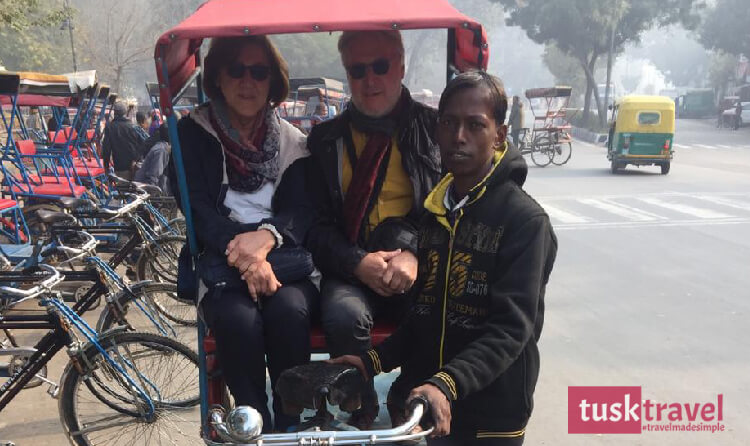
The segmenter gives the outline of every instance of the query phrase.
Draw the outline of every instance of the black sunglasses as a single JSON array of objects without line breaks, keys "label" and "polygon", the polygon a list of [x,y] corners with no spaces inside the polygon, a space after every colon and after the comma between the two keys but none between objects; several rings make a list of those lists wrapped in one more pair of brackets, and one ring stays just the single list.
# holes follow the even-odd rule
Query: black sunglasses
[{"label": "black sunglasses", "polygon": [[368,67],[371,67],[374,74],[380,76],[387,74],[390,68],[390,61],[385,58],[380,58],[368,64],[364,63],[359,63],[348,66],[346,69],[349,75],[353,79],[361,79],[365,77]]},{"label": "black sunglasses", "polygon": [[247,70],[250,74],[251,78],[257,81],[264,81],[269,77],[270,71],[270,66],[258,64],[250,65],[244,65],[237,62],[231,64],[226,67],[226,72],[228,76],[234,79],[241,79]]}]

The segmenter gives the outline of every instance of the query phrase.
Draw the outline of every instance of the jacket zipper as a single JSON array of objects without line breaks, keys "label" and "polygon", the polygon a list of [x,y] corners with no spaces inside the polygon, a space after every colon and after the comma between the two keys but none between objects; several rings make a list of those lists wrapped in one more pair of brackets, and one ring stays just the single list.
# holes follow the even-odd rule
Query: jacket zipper
[{"label": "jacket zipper", "polygon": [[446,330],[447,304],[449,279],[452,261],[454,238],[459,221],[463,214],[463,210],[461,209],[452,227],[449,231],[449,244],[448,261],[446,267],[444,288],[441,335],[439,357],[439,368],[442,368],[444,364],[444,345]]}]

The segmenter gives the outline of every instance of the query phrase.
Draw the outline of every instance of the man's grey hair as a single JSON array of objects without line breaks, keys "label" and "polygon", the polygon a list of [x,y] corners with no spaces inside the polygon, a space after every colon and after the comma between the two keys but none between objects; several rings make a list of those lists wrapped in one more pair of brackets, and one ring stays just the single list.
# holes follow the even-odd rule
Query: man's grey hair
[{"label": "man's grey hair", "polygon": [[374,31],[344,31],[338,41],[338,50],[343,59],[344,53],[354,39],[366,36],[372,38],[376,36],[382,37],[386,41],[392,44],[398,52],[402,63],[404,63],[405,57],[405,53],[402,36],[399,30],[378,30]]}]

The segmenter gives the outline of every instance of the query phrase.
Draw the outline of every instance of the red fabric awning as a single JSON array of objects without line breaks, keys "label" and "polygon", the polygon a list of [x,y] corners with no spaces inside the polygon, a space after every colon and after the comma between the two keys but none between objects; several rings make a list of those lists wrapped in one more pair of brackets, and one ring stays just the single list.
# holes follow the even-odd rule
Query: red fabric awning
[{"label": "red fabric awning", "polygon": [[[197,52],[204,38],[252,35],[299,33],[353,30],[429,29],[452,28],[456,29],[456,65],[461,71],[473,66],[486,68],[489,54],[486,35],[480,24],[457,11],[447,0],[328,0],[322,3],[306,0],[213,0],[205,3],[192,15],[160,37],[155,50],[156,67],[160,86],[160,103],[163,110],[171,109],[171,97],[181,90],[194,72],[199,63]],[[162,47],[164,51],[169,75],[169,89],[163,87]]]}]

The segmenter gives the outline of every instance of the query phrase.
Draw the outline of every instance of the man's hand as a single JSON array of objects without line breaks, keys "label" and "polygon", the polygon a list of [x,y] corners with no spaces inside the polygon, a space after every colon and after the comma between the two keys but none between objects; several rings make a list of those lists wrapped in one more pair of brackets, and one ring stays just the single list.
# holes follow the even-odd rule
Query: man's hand
[{"label": "man's hand", "polygon": [[273,235],[269,230],[263,230],[253,231],[239,234],[232,239],[227,246],[226,254],[228,264],[237,268],[240,274],[244,274],[251,265],[260,262],[265,261],[267,254],[272,250],[275,245],[275,239]]},{"label": "man's hand", "polygon": [[395,293],[386,287],[382,279],[386,271],[388,266],[387,262],[399,254],[400,250],[394,251],[380,251],[372,253],[368,253],[360,262],[354,271],[354,275],[362,282],[378,294],[386,297],[391,296]]},{"label": "man's hand", "polygon": [[423,397],[428,401],[435,424],[431,437],[438,437],[445,436],[450,434],[451,416],[451,406],[449,401],[443,392],[437,387],[431,384],[424,384],[412,390],[407,400],[407,402],[419,396]]},{"label": "man's hand", "polygon": [[332,364],[339,364],[350,365],[356,367],[360,372],[366,381],[368,381],[369,377],[366,370],[362,360],[359,356],[353,355],[344,355],[326,361],[327,363]]},{"label": "man's hand", "polygon": [[282,285],[275,275],[269,262],[265,260],[252,264],[242,276],[242,279],[246,281],[251,298],[257,302],[260,297],[265,296],[270,296],[276,293]]},{"label": "man's hand", "polygon": [[416,257],[410,251],[403,251],[387,262],[387,268],[383,278],[383,285],[390,291],[395,294],[402,294],[409,290],[413,285],[417,277],[418,261]]}]

